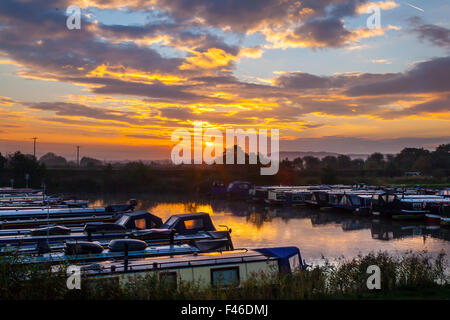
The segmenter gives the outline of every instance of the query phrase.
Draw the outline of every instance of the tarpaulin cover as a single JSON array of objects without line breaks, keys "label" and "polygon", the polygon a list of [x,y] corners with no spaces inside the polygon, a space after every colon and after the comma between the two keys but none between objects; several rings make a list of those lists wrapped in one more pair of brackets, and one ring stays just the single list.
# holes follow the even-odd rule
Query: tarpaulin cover
[{"label": "tarpaulin cover", "polygon": [[301,257],[300,250],[296,247],[290,246],[292,247],[285,247],[265,248],[255,249],[255,251],[259,252],[267,256],[279,258],[279,263],[280,271],[293,271],[290,268],[289,258],[294,257],[292,256],[298,255],[300,265],[303,267],[302,259]]}]

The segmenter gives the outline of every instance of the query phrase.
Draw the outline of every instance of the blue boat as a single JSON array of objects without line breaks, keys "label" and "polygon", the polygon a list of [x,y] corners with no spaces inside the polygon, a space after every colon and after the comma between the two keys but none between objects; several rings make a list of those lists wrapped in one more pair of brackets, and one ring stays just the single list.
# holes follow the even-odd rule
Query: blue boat
[{"label": "blue boat", "polygon": [[364,212],[369,213],[370,207],[371,209],[371,204],[372,194],[368,194],[366,193],[362,194],[352,193],[343,194],[341,198],[338,203],[333,203],[332,206],[338,209],[341,209],[346,211],[363,213]]},{"label": "blue boat", "polygon": [[227,196],[232,199],[248,199],[250,190],[253,186],[252,183],[245,181],[235,181],[231,183],[230,183],[227,188]]},{"label": "blue boat", "polygon": [[227,186],[222,182],[215,181],[212,183],[211,190],[211,196],[214,197],[222,197],[226,196],[227,192]]}]

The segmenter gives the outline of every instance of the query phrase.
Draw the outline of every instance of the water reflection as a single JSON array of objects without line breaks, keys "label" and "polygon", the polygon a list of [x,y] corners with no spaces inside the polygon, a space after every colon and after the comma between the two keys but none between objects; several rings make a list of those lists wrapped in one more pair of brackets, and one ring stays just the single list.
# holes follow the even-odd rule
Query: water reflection
[{"label": "water reflection", "polygon": [[[138,199],[138,209],[146,210],[160,217],[164,220],[174,214],[198,212],[206,212],[213,216],[213,220],[217,228],[221,225],[226,225],[232,229],[232,236],[235,247],[244,248],[275,246],[297,246],[302,250],[304,258],[312,262],[321,261],[323,257],[332,259],[343,255],[349,258],[372,251],[387,251],[394,254],[403,252],[407,250],[420,251],[426,250],[434,254],[444,251],[450,254],[450,230],[436,226],[430,226],[425,223],[399,222],[388,220],[378,220],[367,217],[357,217],[349,214],[337,213],[333,211],[326,212],[307,207],[268,207],[235,201],[217,200],[197,200],[165,198],[143,197]],[[95,205],[102,205],[123,202],[127,199],[118,199],[98,198],[93,201]]]}]

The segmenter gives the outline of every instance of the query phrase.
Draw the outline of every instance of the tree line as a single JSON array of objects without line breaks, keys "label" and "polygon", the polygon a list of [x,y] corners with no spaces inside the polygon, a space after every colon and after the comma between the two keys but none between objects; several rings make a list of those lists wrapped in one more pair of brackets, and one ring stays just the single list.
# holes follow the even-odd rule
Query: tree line
[{"label": "tree line", "polygon": [[[31,155],[23,154],[19,151],[4,156],[0,153],[0,187],[12,184],[17,187],[25,186],[27,175],[31,187],[41,187],[43,182],[59,191],[69,189],[73,192],[82,191],[96,191],[105,192],[125,190],[135,190],[144,191],[152,189],[159,191],[188,190],[202,190],[207,191],[213,181],[221,181],[225,183],[236,180],[247,180],[257,184],[273,184],[294,185],[305,184],[375,182],[380,183],[392,181],[409,174],[428,178],[440,183],[448,183],[450,175],[450,144],[442,144],[432,151],[421,148],[405,148],[396,155],[384,155],[380,153],[373,153],[366,159],[352,159],[346,155],[320,157],[308,156],[281,160],[279,172],[273,176],[260,176],[259,165],[216,165],[212,166],[202,165],[185,165],[177,166],[152,162],[147,164],[140,161],[124,163],[107,163],[88,157],[83,157],[79,164],[52,153],[47,154],[38,159]],[[381,181],[373,179],[381,177],[387,178]],[[93,174],[92,169],[97,170]]]}]

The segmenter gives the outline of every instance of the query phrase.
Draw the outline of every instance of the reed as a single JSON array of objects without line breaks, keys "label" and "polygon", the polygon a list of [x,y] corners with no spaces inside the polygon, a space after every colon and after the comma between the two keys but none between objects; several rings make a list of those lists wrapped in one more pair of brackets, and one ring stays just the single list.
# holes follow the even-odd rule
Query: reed
[{"label": "reed", "polygon": [[[448,298],[450,294],[450,281],[446,257],[444,251],[434,258],[426,252],[415,253],[410,251],[397,256],[383,252],[371,253],[350,259],[341,258],[332,263],[328,261],[323,265],[310,267],[306,270],[298,270],[290,274],[253,274],[248,280],[241,282],[239,286],[219,287],[201,287],[199,283],[178,281],[177,284],[165,282],[155,274],[132,278],[126,285],[113,280],[82,280],[81,290],[68,290],[66,284],[67,275],[62,271],[56,271],[49,265],[30,266],[20,263],[20,257],[16,255],[0,258],[0,299],[93,299],[148,300],[173,299],[177,300],[192,299],[196,300],[211,299],[249,299],[256,300],[327,299],[430,298]],[[381,270],[381,290],[369,290],[366,285],[367,269],[369,265],[378,265]],[[66,270],[62,264],[58,269]]]}]

